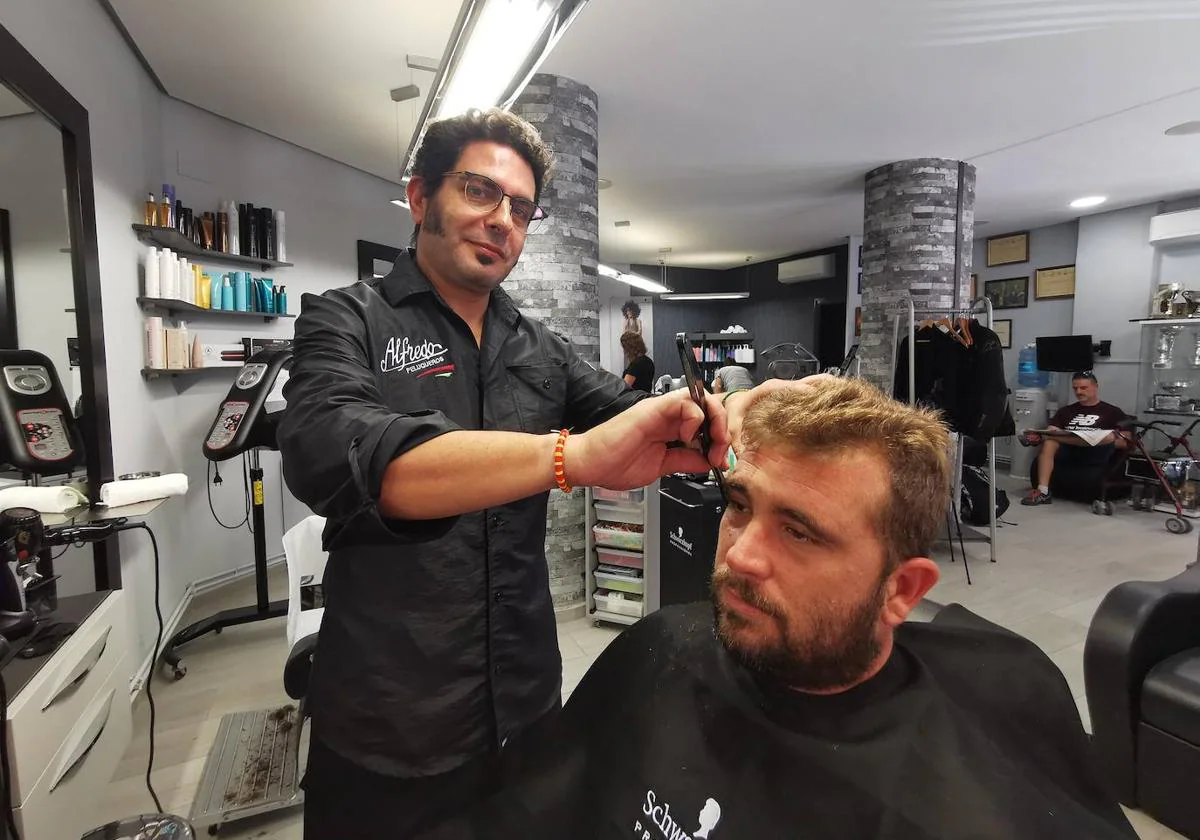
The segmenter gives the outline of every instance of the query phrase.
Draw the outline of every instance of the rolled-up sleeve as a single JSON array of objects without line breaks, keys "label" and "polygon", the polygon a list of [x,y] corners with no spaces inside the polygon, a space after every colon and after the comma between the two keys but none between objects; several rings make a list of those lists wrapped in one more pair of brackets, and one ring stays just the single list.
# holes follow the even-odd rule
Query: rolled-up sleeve
[{"label": "rolled-up sleeve", "polygon": [[319,515],[341,522],[365,513],[378,517],[378,505],[384,474],[391,461],[411,448],[459,427],[438,410],[419,410],[400,414],[389,409],[378,386],[366,344],[367,327],[360,303],[338,291],[320,295],[304,294],[301,313],[296,322],[293,363],[283,392],[287,405],[277,433],[285,480],[292,493]]}]

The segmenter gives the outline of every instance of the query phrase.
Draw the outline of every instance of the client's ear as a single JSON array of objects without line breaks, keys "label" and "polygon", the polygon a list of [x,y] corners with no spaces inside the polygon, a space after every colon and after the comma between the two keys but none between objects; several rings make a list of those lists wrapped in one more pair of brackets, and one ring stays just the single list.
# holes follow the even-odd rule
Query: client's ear
[{"label": "client's ear", "polygon": [[885,623],[892,627],[898,626],[904,622],[910,613],[939,580],[940,574],[938,567],[930,558],[917,557],[904,560],[890,577],[888,583],[882,618]]}]

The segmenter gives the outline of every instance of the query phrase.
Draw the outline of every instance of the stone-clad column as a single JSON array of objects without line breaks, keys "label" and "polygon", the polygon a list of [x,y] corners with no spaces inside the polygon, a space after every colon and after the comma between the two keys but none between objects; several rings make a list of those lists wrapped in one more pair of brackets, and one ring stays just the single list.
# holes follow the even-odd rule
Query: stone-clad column
[{"label": "stone-clad column", "polygon": [[[862,329],[859,352],[862,376],[891,392],[892,344],[895,316],[907,308],[901,303],[910,296],[918,308],[950,308],[969,304],[975,196],[975,167],[963,163],[961,186],[959,161],[930,158],[897,162],[874,169],[866,175],[862,281]],[[956,275],[956,240],[958,245],[958,270]]]},{"label": "stone-clad column", "polygon": [[[572,80],[548,74],[535,74],[511,110],[537,127],[554,154],[554,169],[540,199],[549,215],[527,239],[523,258],[504,285],[524,314],[538,319],[555,331],[568,337],[582,357],[593,364],[599,364],[599,349],[597,131],[597,96],[593,90]],[[547,527],[546,548],[552,594],[557,609],[580,605],[584,597],[584,574],[586,549],[584,491],[579,488],[568,497],[557,491],[551,493]]]}]

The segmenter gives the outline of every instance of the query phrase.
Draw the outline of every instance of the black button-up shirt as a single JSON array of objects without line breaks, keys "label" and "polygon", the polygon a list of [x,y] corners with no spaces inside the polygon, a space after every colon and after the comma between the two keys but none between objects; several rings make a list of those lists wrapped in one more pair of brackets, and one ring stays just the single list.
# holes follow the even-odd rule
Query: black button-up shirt
[{"label": "black button-up shirt", "polygon": [[[559,700],[561,669],[544,547],[548,493],[489,509],[430,522],[383,519],[377,505],[387,464],[404,452],[446,432],[460,429],[521,431],[541,434],[566,426],[580,431],[618,414],[641,398],[613,374],[595,370],[575,353],[568,342],[537,321],[522,316],[504,290],[492,292],[480,348],[467,325],[435,292],[407,253],[385,279],[304,297],[295,332],[295,351],[278,438],[286,481],[294,495],[329,520],[323,538],[330,555],[324,578],[326,605],[309,691],[315,736],[342,756],[376,772],[404,777],[443,773],[490,749],[550,710]],[[490,481],[497,477],[482,474],[465,480]]]}]

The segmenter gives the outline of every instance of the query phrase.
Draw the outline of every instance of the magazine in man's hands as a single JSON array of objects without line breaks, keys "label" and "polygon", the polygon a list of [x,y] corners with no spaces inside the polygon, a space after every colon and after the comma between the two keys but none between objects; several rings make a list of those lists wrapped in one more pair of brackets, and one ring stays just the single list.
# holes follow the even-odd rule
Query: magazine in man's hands
[{"label": "magazine in man's hands", "polygon": [[1024,434],[1035,434],[1043,437],[1056,438],[1078,437],[1090,446],[1095,446],[1100,444],[1113,433],[1113,430],[1091,429],[1080,429],[1076,430],[1066,429],[1025,429]]}]

